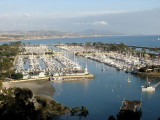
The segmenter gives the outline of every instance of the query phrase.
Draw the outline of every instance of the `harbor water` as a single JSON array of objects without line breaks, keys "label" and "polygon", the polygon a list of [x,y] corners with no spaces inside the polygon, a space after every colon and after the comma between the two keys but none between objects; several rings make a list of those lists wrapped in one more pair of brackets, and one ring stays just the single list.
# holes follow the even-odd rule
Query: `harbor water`
[{"label": "harbor water", "polygon": [[[160,93],[160,87],[157,87],[155,92],[142,92],[141,87],[141,86],[145,84],[146,80],[146,78],[142,78],[126,73],[122,71],[118,71],[115,69],[94,61],[90,60],[87,61],[89,72],[93,73],[96,77],[95,79],[91,80],[83,81],[61,82],[54,82],[52,83],[56,90],[57,91],[53,97],[55,99],[59,102],[65,105],[71,106],[72,107],[85,105],[89,110],[89,116],[85,119],[88,120],[105,120],[111,115],[116,115],[119,111],[121,106],[124,99],[135,100],[142,100],[142,120],[155,120],[159,117],[159,113],[160,107],[159,109],[158,104],[160,104],[159,98],[160,96],[159,91]],[[80,58],[78,59],[80,64],[85,65],[85,60],[84,58]],[[160,81],[160,80],[156,80],[152,79],[152,84],[155,84]],[[102,66],[106,71],[102,72]],[[128,82],[128,76],[131,80],[131,82]]]},{"label": "harbor water", "polygon": [[[142,115],[141,120],[157,120],[160,115],[160,86],[158,86],[154,92],[142,92],[141,87],[146,83],[146,78],[143,78],[126,73],[123,71],[117,71],[116,69],[91,60],[80,57],[75,58],[81,66],[85,67],[87,62],[88,69],[89,71],[97,77],[91,80],[87,80],[58,82],[51,82],[51,83],[55,89],[55,93],[52,97],[57,101],[64,105],[72,107],[79,106],[86,106],[89,111],[89,116],[84,120],[107,120],[110,115],[116,115],[119,111],[121,106],[124,99],[135,100],[142,100]],[[78,38],[74,38],[52,39],[30,40],[26,40],[22,41],[23,43],[38,44],[47,44],[66,43],[70,43],[75,42],[79,43],[92,42],[100,42],[98,41],[109,43],[124,43],[128,45],[133,45],[151,47],[160,47],[160,41],[157,40],[158,36],[114,36],[112,37],[106,37]],[[151,84],[155,84],[160,82],[160,79],[156,79],[150,78]],[[131,82],[127,82],[128,78],[130,78]],[[105,68],[105,71],[102,71],[102,68]],[[1,43],[8,43],[3,41]],[[61,118],[64,119],[66,118]]]}]

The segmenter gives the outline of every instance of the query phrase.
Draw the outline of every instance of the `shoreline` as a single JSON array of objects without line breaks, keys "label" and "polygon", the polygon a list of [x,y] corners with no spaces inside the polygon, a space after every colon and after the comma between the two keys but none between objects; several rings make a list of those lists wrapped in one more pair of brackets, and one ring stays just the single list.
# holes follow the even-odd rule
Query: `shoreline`
[{"label": "shoreline", "polygon": [[4,89],[12,88],[16,87],[23,88],[27,88],[31,90],[35,95],[43,95],[52,97],[55,93],[56,91],[54,87],[50,82],[51,81],[38,80],[40,81],[27,81],[23,82],[25,81],[21,82],[2,82],[2,85]]},{"label": "shoreline", "polygon": [[66,37],[68,36],[60,37],[57,36],[53,37],[44,37],[46,36],[42,37],[32,38],[33,37],[29,38],[24,39],[26,38],[17,39],[13,39],[13,38],[6,40],[1,40],[0,38],[0,41],[17,41],[30,40],[34,40],[47,39],[58,39],[71,38],[79,38],[92,37],[106,37],[119,36],[159,36],[157,35],[83,35],[81,36],[72,36],[68,37],[70,36]]},{"label": "shoreline", "polygon": [[134,36],[132,35],[90,35],[92,36],[85,35],[87,36],[83,35],[85,36],[81,36],[75,37],[77,36],[69,37],[48,37],[44,38],[46,37],[38,38],[33,38],[23,39],[25,38],[19,39],[14,39],[4,40],[0,40],[1,41],[17,41],[30,40],[35,40],[48,39],[58,39],[71,38],[83,38],[88,37],[86,38],[91,37],[105,37],[118,36]]},{"label": "shoreline", "polygon": [[49,77],[44,77],[42,78],[30,79],[26,79],[14,80],[9,81],[9,82],[14,83],[25,82],[38,81],[48,81]]}]

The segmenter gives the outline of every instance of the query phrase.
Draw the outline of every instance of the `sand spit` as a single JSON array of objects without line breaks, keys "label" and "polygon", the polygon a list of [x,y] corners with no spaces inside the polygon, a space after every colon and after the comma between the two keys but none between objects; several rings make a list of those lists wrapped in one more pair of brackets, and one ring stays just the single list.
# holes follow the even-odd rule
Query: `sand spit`
[{"label": "sand spit", "polygon": [[53,87],[51,82],[49,81],[31,81],[29,82],[21,82],[15,83],[7,82],[3,82],[3,87],[7,88],[12,87],[28,88],[31,90],[32,90],[32,91],[35,95],[39,95],[52,96],[54,95],[55,91],[54,87]]}]

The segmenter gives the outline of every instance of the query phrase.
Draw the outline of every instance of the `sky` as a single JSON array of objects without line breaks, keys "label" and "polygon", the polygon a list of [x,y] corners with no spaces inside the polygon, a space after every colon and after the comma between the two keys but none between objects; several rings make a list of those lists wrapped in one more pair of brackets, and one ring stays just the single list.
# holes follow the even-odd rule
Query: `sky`
[{"label": "sky", "polygon": [[81,32],[87,30],[92,30],[111,31],[123,34],[136,34],[153,35],[157,34],[160,35],[160,0],[0,0],[0,31],[23,30],[49,30],[69,32]]}]

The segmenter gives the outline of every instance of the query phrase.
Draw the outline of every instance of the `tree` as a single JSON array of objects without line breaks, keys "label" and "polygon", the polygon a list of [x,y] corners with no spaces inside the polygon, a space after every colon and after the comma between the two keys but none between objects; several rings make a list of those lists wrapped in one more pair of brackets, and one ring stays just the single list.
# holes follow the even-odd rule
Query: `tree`
[{"label": "tree", "polygon": [[124,111],[120,111],[117,115],[117,120],[140,120],[142,113],[143,112],[136,112],[128,110]]},{"label": "tree", "polygon": [[82,106],[81,109],[81,111],[80,116],[83,117],[87,117],[89,113],[86,107]]},{"label": "tree", "polygon": [[34,106],[34,103],[29,100],[33,96],[32,92],[28,89],[15,88],[11,88],[7,90],[6,89],[5,95],[3,94],[1,94],[0,101],[1,101],[0,112],[0,116],[1,120],[8,120],[12,118],[13,119],[17,120],[21,120],[36,119],[37,117],[38,116]]},{"label": "tree", "polygon": [[116,118],[112,115],[110,116],[109,116],[108,120],[116,120]]},{"label": "tree", "polygon": [[17,79],[18,80],[24,77],[23,76],[21,73],[15,73],[11,75],[12,79]]},{"label": "tree", "polygon": [[33,94],[32,91],[26,88],[11,88],[7,89],[4,89],[2,93],[1,95],[0,93],[0,120],[11,120],[9,119],[18,120],[43,120],[54,119],[54,117],[59,117],[57,116],[65,115],[70,110],[69,107],[65,106],[63,106],[59,103],[58,103],[51,98],[40,96],[34,96],[33,98]]},{"label": "tree", "polygon": [[70,112],[71,114],[71,116],[75,116],[79,117],[79,120],[83,119],[81,118],[83,117],[87,117],[89,113],[86,107],[82,106],[81,108],[77,107],[72,108]]},{"label": "tree", "polygon": [[70,113],[70,107],[66,106],[64,108],[64,112],[67,117],[67,120],[68,120]]},{"label": "tree", "polygon": [[90,47],[91,46],[91,42],[86,42],[85,45],[86,47]]},{"label": "tree", "polygon": [[146,53],[146,49],[144,48],[141,49],[142,53]]},{"label": "tree", "polygon": [[13,63],[15,55],[19,52],[19,47],[21,46],[21,42],[9,42],[11,43],[7,44],[0,45],[0,74],[1,72],[0,77],[11,77],[11,75],[14,71],[13,67]]},{"label": "tree", "polygon": [[33,95],[32,91],[27,88],[15,88],[14,93],[16,99],[21,99],[27,103],[29,102],[29,101],[33,96]]},{"label": "tree", "polygon": [[47,97],[40,96],[36,96],[34,97],[37,104],[37,108],[40,118],[44,120],[52,118],[50,119],[52,119],[59,116],[63,115],[67,115],[67,112],[68,114],[70,110],[69,107],[61,105],[62,104],[58,103],[52,99]]},{"label": "tree", "polygon": [[0,80],[0,88],[2,88],[2,80]]}]

